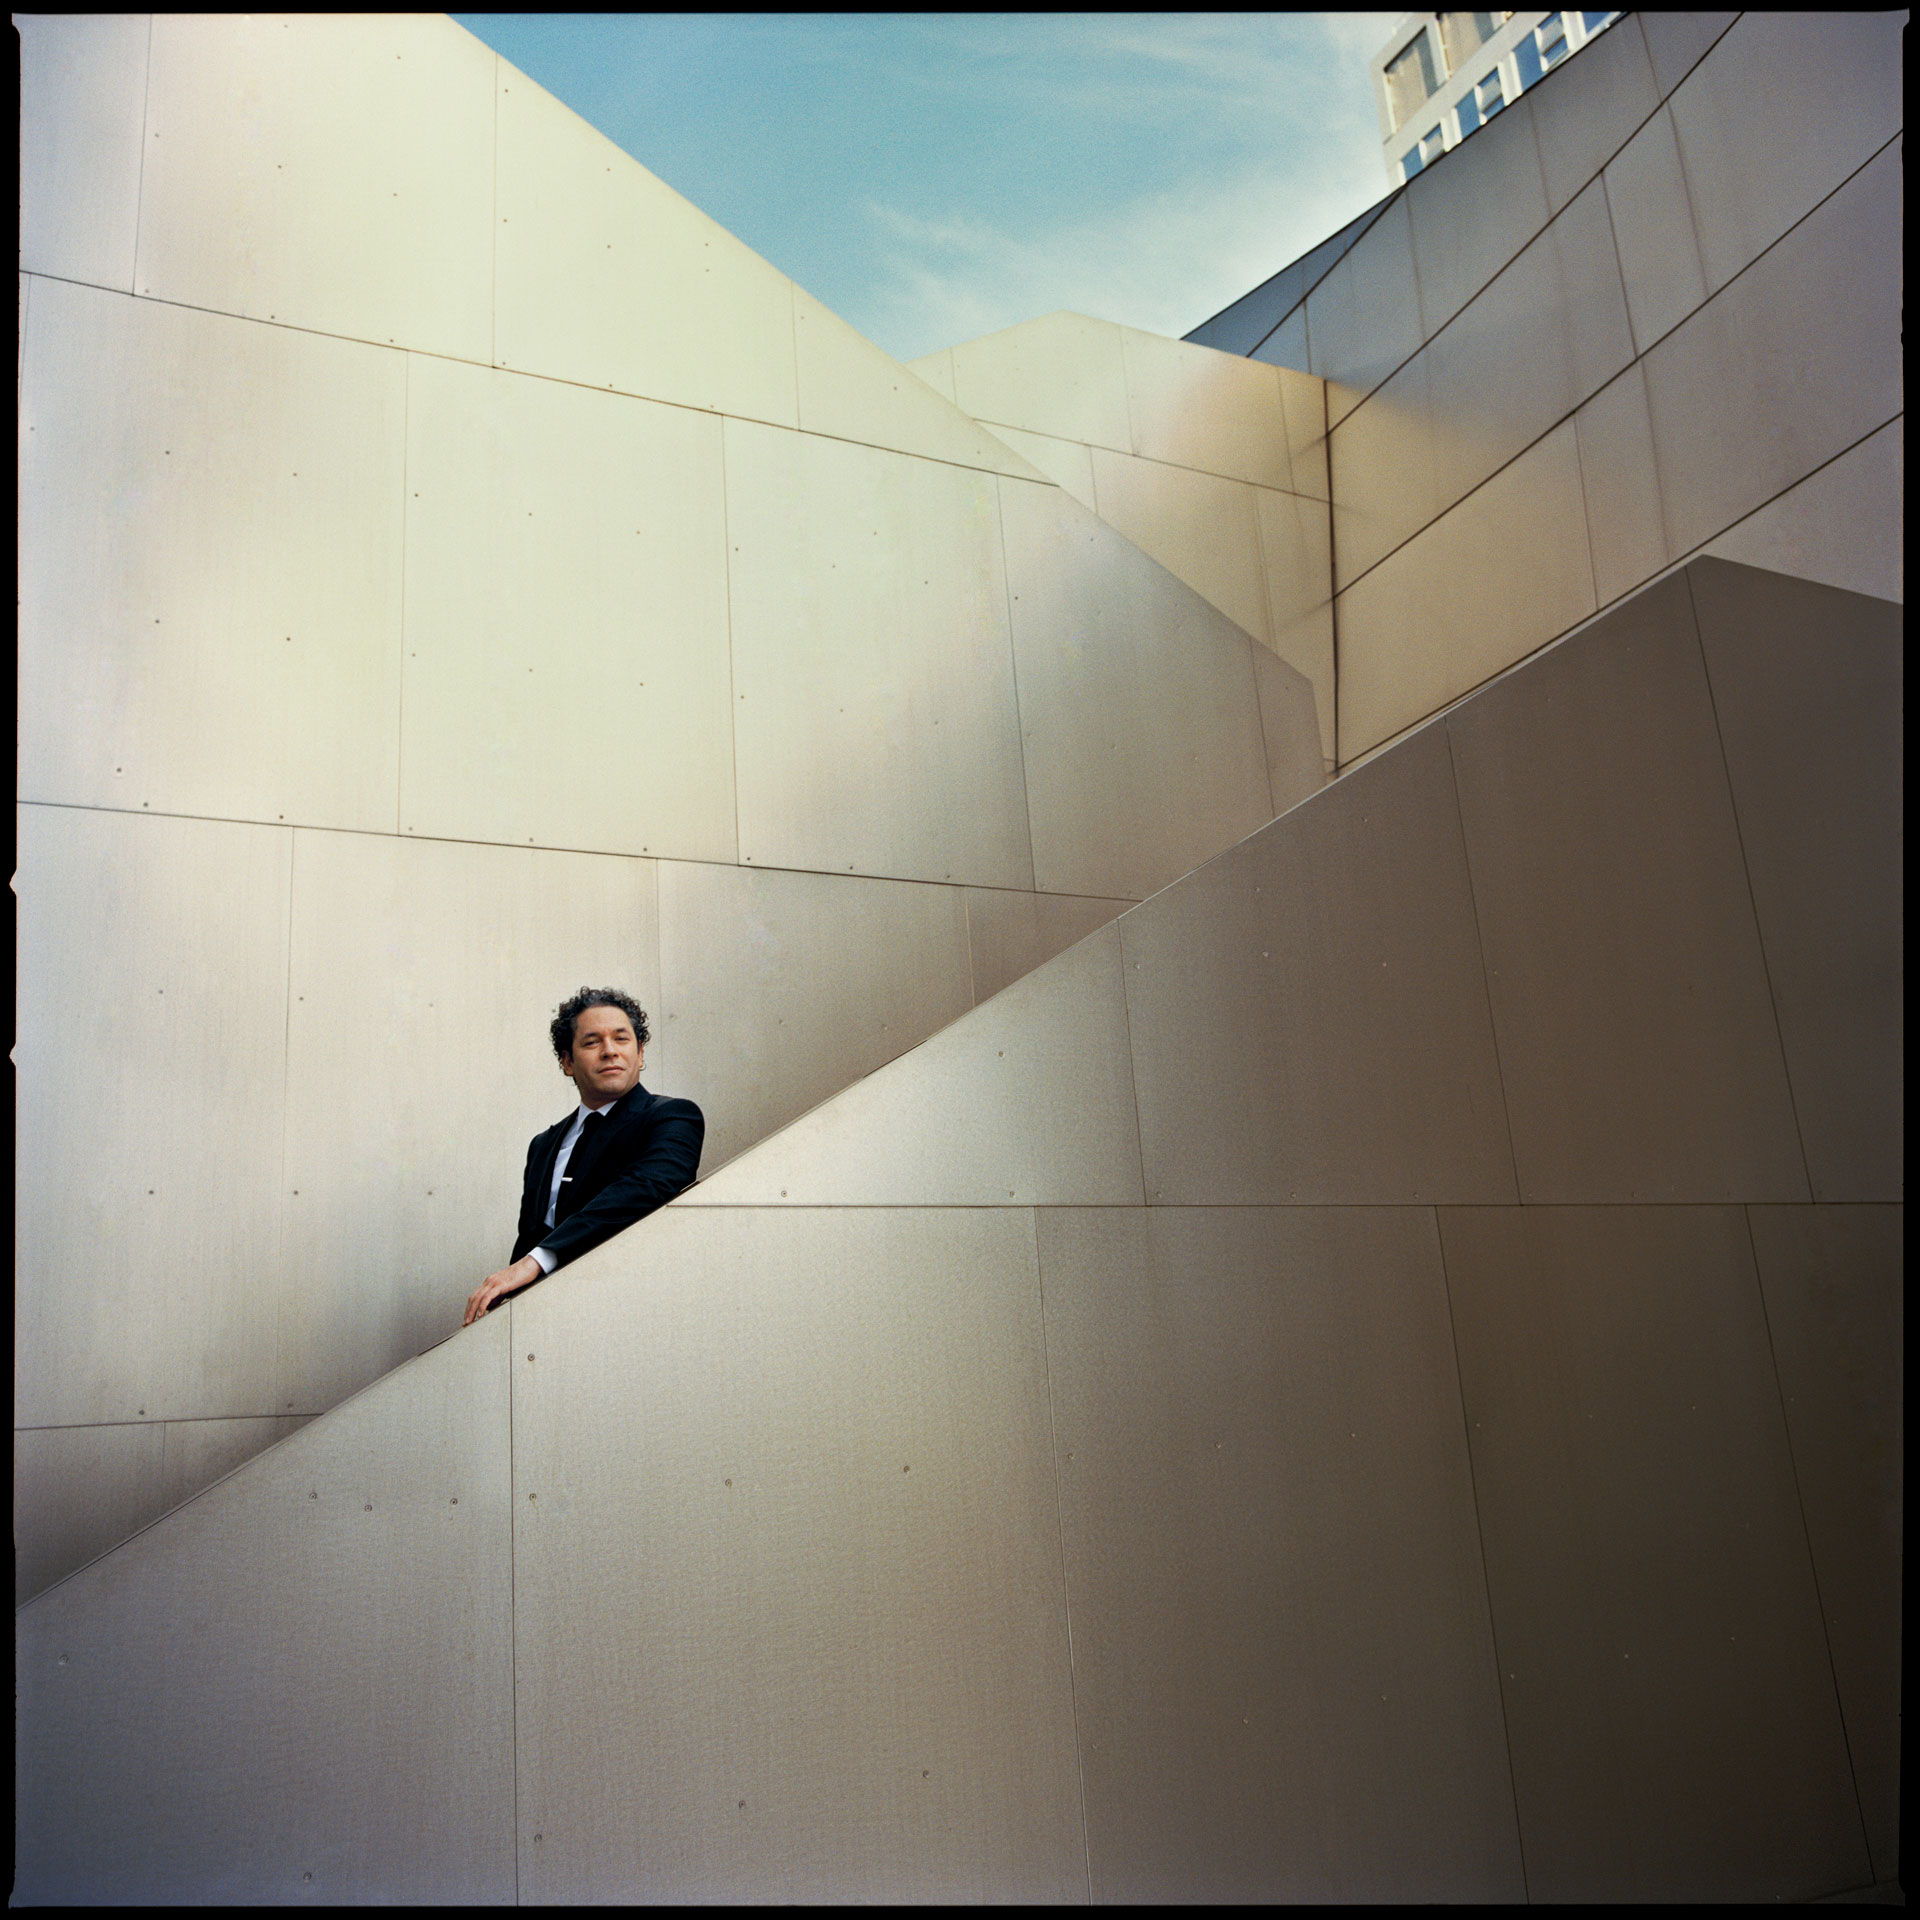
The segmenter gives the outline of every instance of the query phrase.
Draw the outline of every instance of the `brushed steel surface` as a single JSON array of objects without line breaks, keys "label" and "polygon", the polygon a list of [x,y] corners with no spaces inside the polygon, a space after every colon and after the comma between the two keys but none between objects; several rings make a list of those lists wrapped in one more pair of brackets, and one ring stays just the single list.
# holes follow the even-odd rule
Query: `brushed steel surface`
[{"label": "brushed steel surface", "polygon": [[902,363],[950,401],[955,400],[952,354],[950,349],[940,349],[934,353]]},{"label": "brushed steel surface", "polygon": [[1902,411],[1900,155],[1889,148],[1644,358],[1670,557],[1685,554]]},{"label": "brushed steel surface", "polygon": [[1398,197],[1310,293],[1305,304],[1311,373],[1327,382],[1328,425],[1332,426],[1415,352],[1424,339],[1405,195]]},{"label": "brushed steel surface", "polygon": [[1339,744],[1343,763],[1397,733],[1580,622],[1594,607],[1593,580],[1584,536],[1580,474],[1572,421],[1561,425],[1341,594],[1334,605],[1339,651]]},{"label": "brushed steel surface", "polygon": [[1442,513],[1440,469],[1445,451],[1433,411],[1431,380],[1436,354],[1431,343],[1334,425],[1328,438],[1332,491],[1331,503],[1333,586],[1346,587]]},{"label": "brushed steel surface", "polygon": [[1263,649],[1254,650],[1254,668],[1267,765],[1270,811],[1277,816],[1322,787],[1331,769],[1331,754],[1323,754],[1321,728],[1312,683],[1285,662]]},{"label": "brushed steel surface", "polygon": [[25,1608],[19,1618],[16,1900],[24,1904],[181,1905],[512,1903],[514,1892],[508,1330],[504,1314],[320,1419],[107,1559]]},{"label": "brushed steel surface", "polygon": [[1515,1197],[1498,1073],[1444,736],[1433,729],[1334,786],[1120,921],[1149,1205],[1384,1204]]},{"label": "brushed steel surface", "polygon": [[1335,689],[1332,578],[1332,539],[1330,509],[1323,500],[1261,489],[1254,499],[1268,595],[1272,651],[1280,660],[1307,679],[1313,690],[1323,760],[1330,764],[1334,756]]},{"label": "brushed steel surface", "polygon": [[1141,1204],[1141,1174],[1118,933],[1102,929],[1011,985],[959,1022],[840,1094],[690,1191],[680,1206],[851,1207]]},{"label": "brushed steel surface", "polygon": [[1166,884],[1270,817],[1250,640],[1219,611],[1059,490],[1002,480],[1000,489],[1033,853],[1033,884],[1044,891],[1136,899]]},{"label": "brushed steel surface", "polygon": [[1556,650],[1447,717],[1522,1199],[1529,1203],[1807,1199],[1806,1176],[1708,685],[1701,663],[1686,578],[1675,575],[1650,587]]},{"label": "brushed steel surface", "polygon": [[698,1101],[708,1122],[701,1164],[708,1172],[958,1017],[972,1004],[966,899],[961,888],[854,877],[668,862],[659,866],[661,1019],[672,1074],[659,1088]]},{"label": "brushed steel surface", "polygon": [[1902,610],[1896,605],[1709,559],[1687,570],[1813,1198],[1820,1201],[1894,1201],[1902,1198]]},{"label": "brushed steel surface", "polygon": [[344,834],[300,833],[293,850],[284,1208],[289,1218],[279,1330],[282,1391],[273,1405],[328,1406],[458,1328],[467,1295],[511,1256],[528,1140],[575,1109],[579,1096],[557,1067],[546,1031],[557,1004],[583,985],[620,987],[637,997],[655,1023],[642,1083],[675,1094],[671,1035],[660,993],[654,862],[573,853]]},{"label": "brushed steel surface", "polygon": [[1131,451],[1140,456],[1279,489],[1293,489],[1289,426],[1278,373],[1258,361],[1123,326],[1120,331],[1131,431]]},{"label": "brushed steel surface", "polygon": [[494,278],[495,343],[490,357],[499,365],[601,388],[792,426],[797,418],[792,282],[504,60],[499,63]]},{"label": "brushed steel surface", "polygon": [[41,278],[33,289],[25,356],[21,483],[21,792],[28,800],[390,830],[396,780],[405,399],[403,357],[388,351]]},{"label": "brushed steel surface", "polygon": [[1123,452],[1132,451],[1121,329],[1116,324],[1063,310],[950,348],[956,404],[979,421],[1005,424]]},{"label": "brushed steel surface", "polygon": [[276,828],[31,806],[20,809],[19,1099],[24,1124],[17,1143],[16,1423],[41,1426],[271,1411],[276,1407],[290,832]]},{"label": "brushed steel surface", "polygon": [[905,452],[1032,479],[1036,470],[998,437],[958,411],[949,397],[939,394],[798,286],[793,289],[798,421],[802,429]]},{"label": "brushed steel surface", "polygon": [[1293,492],[1324,500],[1329,497],[1327,462],[1327,412],[1325,383],[1304,370],[1305,355],[1303,346],[1300,368],[1283,361],[1277,368],[1288,440]]},{"label": "brushed steel surface", "polygon": [[1252,351],[1252,357],[1288,370],[1307,370],[1311,364],[1307,331],[1307,308],[1304,300],[1263,340]]},{"label": "brushed steel surface", "polygon": [[1704,10],[1660,11],[1643,12],[1640,16],[1656,81],[1663,96],[1672,92],[1719,37],[1741,16],[1737,11]]},{"label": "brushed steel surface", "polygon": [[1125,901],[998,890],[968,889],[965,893],[967,935],[971,956],[972,996],[976,1002],[987,999],[1114,918],[1131,904]]},{"label": "brushed steel surface", "polygon": [[1263,645],[1272,645],[1267,587],[1256,517],[1255,497],[1262,489],[1219,474],[1093,449],[1096,513]]},{"label": "brushed steel surface", "polygon": [[1085,444],[1029,432],[996,422],[992,432],[1047,478],[1052,480],[1090,510],[1095,507],[1092,449]]},{"label": "brushed steel surface", "polygon": [[522,1899],[547,1902],[1047,1903],[1083,1899],[1086,1881],[1033,1221],[1025,1209],[733,1212],[672,1208],[512,1308]]},{"label": "brushed steel surface", "polygon": [[1798,1900],[1866,1882],[1868,1868],[1760,1295],[1741,1208],[1621,1207],[1439,1210],[1530,1898],[1545,1903]]},{"label": "brushed steel surface", "polygon": [[1898,602],[1904,599],[1903,417],[1898,417],[1704,545],[1707,554]]},{"label": "brushed steel surface", "polygon": [[1045,1209],[1038,1219],[1094,1900],[1128,1904],[1520,1900],[1523,1884],[1439,1246],[1427,1208]]},{"label": "brushed steel surface", "polygon": [[1556,213],[1572,199],[1656,109],[1660,99],[1638,13],[1628,13],[1584,48],[1577,67],[1559,69],[1546,85],[1538,84],[1528,92],[1548,207]]},{"label": "brushed steel surface", "polygon": [[[1744,13],[1673,96],[1670,109],[1709,289],[1720,289],[1901,130],[1903,113],[1903,19],[1898,12],[1759,12]],[[1820,110],[1791,113],[1791,138],[1752,110],[1756,98],[1821,102]]]},{"label": "brushed steel surface", "polygon": [[1667,559],[1654,448],[1643,369],[1636,363],[1586,402],[1575,417],[1582,493],[1597,599],[1602,606],[1661,571]]},{"label": "brushed steel surface", "polygon": [[696,859],[735,858],[734,783],[721,421],[707,414],[415,355],[409,362],[405,691],[399,828],[406,833]]},{"label": "brushed steel surface", "polygon": [[22,270],[132,292],[151,17],[146,15],[22,14],[15,17],[20,66],[19,263]]},{"label": "brushed steel surface", "polygon": [[1707,299],[1708,287],[1669,108],[1663,106],[1605,167],[1603,178],[1636,346],[1643,353]]},{"label": "brushed steel surface", "polygon": [[1890,1206],[1751,1207],[1747,1210],[1824,1620],[1876,1880],[1896,1878],[1899,1854],[1901,1607],[1903,1443],[1902,1437],[1903,1269],[1901,1208]]},{"label": "brushed steel surface", "polygon": [[166,1422],[157,1420],[17,1430],[13,1434],[13,1526],[15,1606],[20,1606],[155,1519],[170,1506],[164,1463]]},{"label": "brushed steel surface", "polygon": [[1422,336],[1431,339],[1544,227],[1550,215],[1535,134],[1532,97],[1522,95],[1448,155],[1446,165],[1425,169],[1408,184],[1405,195],[1416,274]]},{"label": "brushed steel surface", "polygon": [[136,292],[166,301],[484,362],[490,355],[495,54],[443,15],[310,13],[288,15],[154,14],[141,177]]}]

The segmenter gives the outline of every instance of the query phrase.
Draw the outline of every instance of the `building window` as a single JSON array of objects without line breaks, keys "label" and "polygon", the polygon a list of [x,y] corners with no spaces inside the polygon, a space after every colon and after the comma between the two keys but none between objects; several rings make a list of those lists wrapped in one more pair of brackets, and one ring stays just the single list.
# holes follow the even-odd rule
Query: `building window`
[{"label": "building window", "polygon": [[1409,45],[1386,66],[1385,77],[1393,125],[1397,128],[1435,92],[1439,84],[1428,35],[1423,28]]},{"label": "building window", "polygon": [[1543,67],[1550,69],[1569,53],[1566,24],[1563,14],[1557,12],[1547,16],[1534,30],[1534,37],[1537,42]]},{"label": "building window", "polygon": [[1421,165],[1428,165],[1441,156],[1445,149],[1444,129],[1436,127],[1420,140],[1418,149]]},{"label": "building window", "polygon": [[1544,70],[1536,41],[1532,34],[1523,37],[1515,44],[1514,54],[1520,91],[1524,91],[1540,79]]},{"label": "building window", "polygon": [[1442,12],[1438,17],[1444,52],[1449,69],[1456,71],[1497,31],[1498,23],[1506,17],[1489,12],[1463,12]]},{"label": "building window", "polygon": [[1403,183],[1411,180],[1422,168],[1424,164],[1417,148],[1408,151],[1401,159],[1401,177]]},{"label": "building window", "polygon": [[1501,110],[1506,102],[1501,74],[1497,68],[1475,86],[1471,95],[1480,122],[1488,121]]},{"label": "building window", "polygon": [[1603,12],[1584,12],[1582,17],[1586,33],[1590,37],[1617,17],[1617,10]]}]

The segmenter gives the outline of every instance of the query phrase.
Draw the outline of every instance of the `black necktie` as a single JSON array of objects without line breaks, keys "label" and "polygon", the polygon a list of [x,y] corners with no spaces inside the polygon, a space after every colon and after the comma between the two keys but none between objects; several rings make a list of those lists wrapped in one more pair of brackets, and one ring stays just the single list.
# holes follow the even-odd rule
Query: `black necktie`
[{"label": "black necktie", "polygon": [[594,1143],[599,1129],[604,1125],[605,1117],[602,1112],[589,1111],[581,1126],[567,1161],[567,1171],[562,1176],[555,1209],[556,1224],[566,1200],[565,1188],[575,1180],[575,1171],[586,1164],[585,1157]]}]

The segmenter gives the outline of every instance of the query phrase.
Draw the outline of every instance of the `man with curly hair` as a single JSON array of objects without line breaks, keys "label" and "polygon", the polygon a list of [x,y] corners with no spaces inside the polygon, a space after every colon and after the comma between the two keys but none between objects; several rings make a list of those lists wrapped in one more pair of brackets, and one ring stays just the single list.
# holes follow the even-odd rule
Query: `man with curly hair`
[{"label": "man with curly hair", "polygon": [[561,1069],[580,1095],[577,1111],[533,1139],[528,1152],[516,1244],[510,1266],[488,1276],[468,1299],[463,1325],[470,1325],[506,1296],[541,1278],[674,1198],[695,1180],[704,1133],[702,1111],[690,1101],[651,1094],[639,1082],[649,1030],[646,1014],[632,998],[618,990],[583,988],[559,1006],[549,1032]]}]

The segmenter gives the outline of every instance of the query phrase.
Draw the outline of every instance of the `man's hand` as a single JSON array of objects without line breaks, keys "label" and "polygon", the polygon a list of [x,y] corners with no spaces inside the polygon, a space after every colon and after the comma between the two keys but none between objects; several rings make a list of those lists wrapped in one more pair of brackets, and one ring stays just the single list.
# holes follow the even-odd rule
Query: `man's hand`
[{"label": "man's hand", "polygon": [[488,1276],[468,1299],[462,1326],[469,1326],[484,1314],[496,1301],[542,1277],[543,1269],[530,1255]]}]

